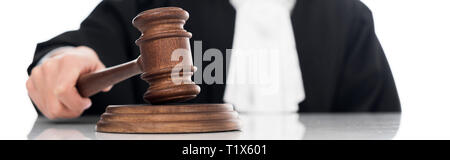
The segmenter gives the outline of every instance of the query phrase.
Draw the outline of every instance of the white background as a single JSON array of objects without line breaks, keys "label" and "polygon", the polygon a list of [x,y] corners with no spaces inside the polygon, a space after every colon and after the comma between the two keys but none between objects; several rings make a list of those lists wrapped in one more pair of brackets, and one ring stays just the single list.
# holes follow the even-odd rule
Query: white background
[{"label": "white background", "polygon": [[[371,9],[374,15],[377,34],[382,44],[387,56],[396,81],[403,109],[402,123],[395,139],[407,139],[411,138],[432,139],[449,138],[450,130],[445,123],[450,121],[450,90],[450,8],[450,1],[446,0],[363,0]],[[1,75],[0,82],[0,126],[2,130],[0,134],[0,139],[25,139],[34,121],[36,114],[29,100],[25,87],[25,82],[28,77],[25,70],[32,60],[36,44],[49,39],[65,31],[77,29],[80,23],[100,1],[96,0],[39,0],[13,1],[0,1],[0,71]]]}]

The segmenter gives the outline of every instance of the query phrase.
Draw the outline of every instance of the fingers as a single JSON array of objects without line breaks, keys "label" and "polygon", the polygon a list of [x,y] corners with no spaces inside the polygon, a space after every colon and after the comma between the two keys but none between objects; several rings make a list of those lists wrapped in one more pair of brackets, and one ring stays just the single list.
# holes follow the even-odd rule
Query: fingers
[{"label": "fingers", "polygon": [[28,93],[36,106],[44,115],[47,115],[45,111],[46,111],[47,106],[45,105],[45,101],[39,92],[42,87],[40,84],[44,79],[43,78],[41,67],[42,66],[38,66],[32,69],[31,75],[27,81],[27,87]]},{"label": "fingers", "polygon": [[38,108],[40,111],[45,110],[41,108],[44,106],[41,102],[37,93],[37,91],[33,84],[33,79],[29,78],[26,82],[26,88],[28,92],[28,94],[31,99],[34,103],[37,108],[38,106]]},{"label": "fingers", "polygon": [[70,86],[64,87],[66,86],[62,86],[58,88],[57,88],[53,91],[56,91],[54,93],[60,102],[70,110],[74,112],[80,113],[87,109],[91,106],[91,100],[88,98],[84,98],[80,96],[77,90],[74,86]]},{"label": "fingers", "polygon": [[48,108],[44,112],[49,119],[69,118],[74,118],[68,115],[72,115],[71,111],[66,108],[63,104],[59,102],[57,98],[54,96],[49,96],[45,97],[45,106]]},{"label": "fingers", "polygon": [[[59,115],[71,118],[71,114],[74,117],[80,116],[82,112],[87,109],[91,106],[91,102],[89,98],[83,98],[78,92],[75,86],[78,78],[81,73],[87,68],[94,68],[88,62],[90,61],[78,60],[72,57],[67,56],[63,57],[54,60],[59,62],[58,70],[47,74],[48,75],[58,73],[53,77],[56,77],[56,84],[53,84],[54,87],[48,95],[54,96],[59,103],[60,107],[66,108],[68,110],[60,110]],[[54,66],[47,66],[50,67],[56,67]],[[46,81],[52,81],[51,79]],[[51,61],[48,62],[51,63]],[[52,80],[55,81],[55,79]]]},{"label": "fingers", "polygon": [[[35,67],[26,83],[28,93],[31,99],[37,107],[44,115],[50,119],[67,118],[74,118],[80,116],[86,109],[90,107],[92,102],[89,98],[81,97],[78,92],[75,86],[77,80],[82,73],[104,69],[105,67],[98,58],[95,52],[91,49],[87,47],[77,47],[75,48],[61,49],[57,52],[63,52],[52,57],[39,66]],[[105,91],[110,90],[109,86]]]},{"label": "fingers", "polygon": [[57,86],[53,88],[53,93],[49,93],[55,96],[60,102],[70,110],[74,112],[82,112],[87,109],[91,106],[91,102],[89,98],[85,98],[81,96],[75,86],[76,82],[77,77],[78,79],[78,75],[79,74],[74,71],[64,76],[60,76],[57,81]]}]

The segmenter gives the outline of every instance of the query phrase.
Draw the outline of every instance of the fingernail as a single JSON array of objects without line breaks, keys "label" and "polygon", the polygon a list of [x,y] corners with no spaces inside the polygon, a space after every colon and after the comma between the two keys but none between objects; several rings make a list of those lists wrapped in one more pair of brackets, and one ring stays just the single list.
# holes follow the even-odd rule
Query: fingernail
[{"label": "fingernail", "polygon": [[84,108],[85,110],[89,108],[92,104],[92,103],[93,102],[89,101]]}]

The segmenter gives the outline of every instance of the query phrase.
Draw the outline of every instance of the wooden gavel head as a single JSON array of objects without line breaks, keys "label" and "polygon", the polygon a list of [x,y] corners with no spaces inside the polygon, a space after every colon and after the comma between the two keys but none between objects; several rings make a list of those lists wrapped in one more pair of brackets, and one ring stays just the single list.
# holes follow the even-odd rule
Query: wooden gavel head
[{"label": "wooden gavel head", "polygon": [[[200,92],[200,87],[191,81],[191,77],[196,69],[193,65],[189,41],[192,35],[182,28],[189,16],[187,12],[180,8],[171,7],[148,10],[137,15],[133,21],[133,25],[143,34],[135,41],[140,49],[141,55],[135,60],[94,73],[82,76],[77,80],[77,87],[80,95],[87,97],[94,94],[107,86],[114,84],[137,74],[142,73],[140,78],[144,80],[150,85],[144,96],[144,100],[153,104],[184,101],[196,97]],[[241,128],[237,112],[233,108],[231,104],[199,104],[183,105],[172,104],[168,105],[116,105],[108,106],[105,112],[97,123],[96,127],[96,131],[101,132],[124,133],[179,133],[212,132],[238,130]]]},{"label": "wooden gavel head", "polygon": [[166,7],[162,8],[153,9],[142,12],[133,19],[133,25],[142,33],[135,43],[139,46],[141,55],[135,60],[126,63],[111,67],[101,71],[80,76],[76,85],[81,96],[86,97],[92,96],[108,86],[112,85],[129,78],[137,74],[142,73],[141,78],[147,82],[150,86],[143,97],[148,102],[154,104],[185,101],[196,97],[200,92],[200,87],[191,81],[191,77],[196,69],[193,65],[189,39],[193,36],[182,27],[190,15],[184,10],[176,7]]},{"label": "wooden gavel head", "polygon": [[[193,65],[189,40],[193,35],[182,28],[189,17],[189,13],[180,8],[174,7],[161,8],[153,9],[142,12],[133,19],[133,25],[142,33],[139,39],[136,40],[136,44],[139,46],[141,55],[137,61],[142,71],[141,78],[150,85],[143,97],[146,101],[153,104],[169,102],[176,102],[185,101],[196,97],[200,92],[200,87],[191,81],[191,77],[196,69]],[[174,69],[182,69],[179,71],[174,72]]]}]

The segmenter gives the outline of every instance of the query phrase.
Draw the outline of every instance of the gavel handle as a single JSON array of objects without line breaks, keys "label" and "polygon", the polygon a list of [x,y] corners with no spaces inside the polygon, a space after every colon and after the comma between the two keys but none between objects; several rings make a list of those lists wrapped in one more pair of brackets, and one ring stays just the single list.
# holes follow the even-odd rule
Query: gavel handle
[{"label": "gavel handle", "polygon": [[80,76],[77,82],[76,86],[79,92],[82,97],[89,97],[101,91],[107,87],[113,85],[129,78],[137,74],[142,73],[142,71],[138,63],[138,59],[131,61],[126,63],[111,67],[105,69],[101,71],[86,74]]}]

